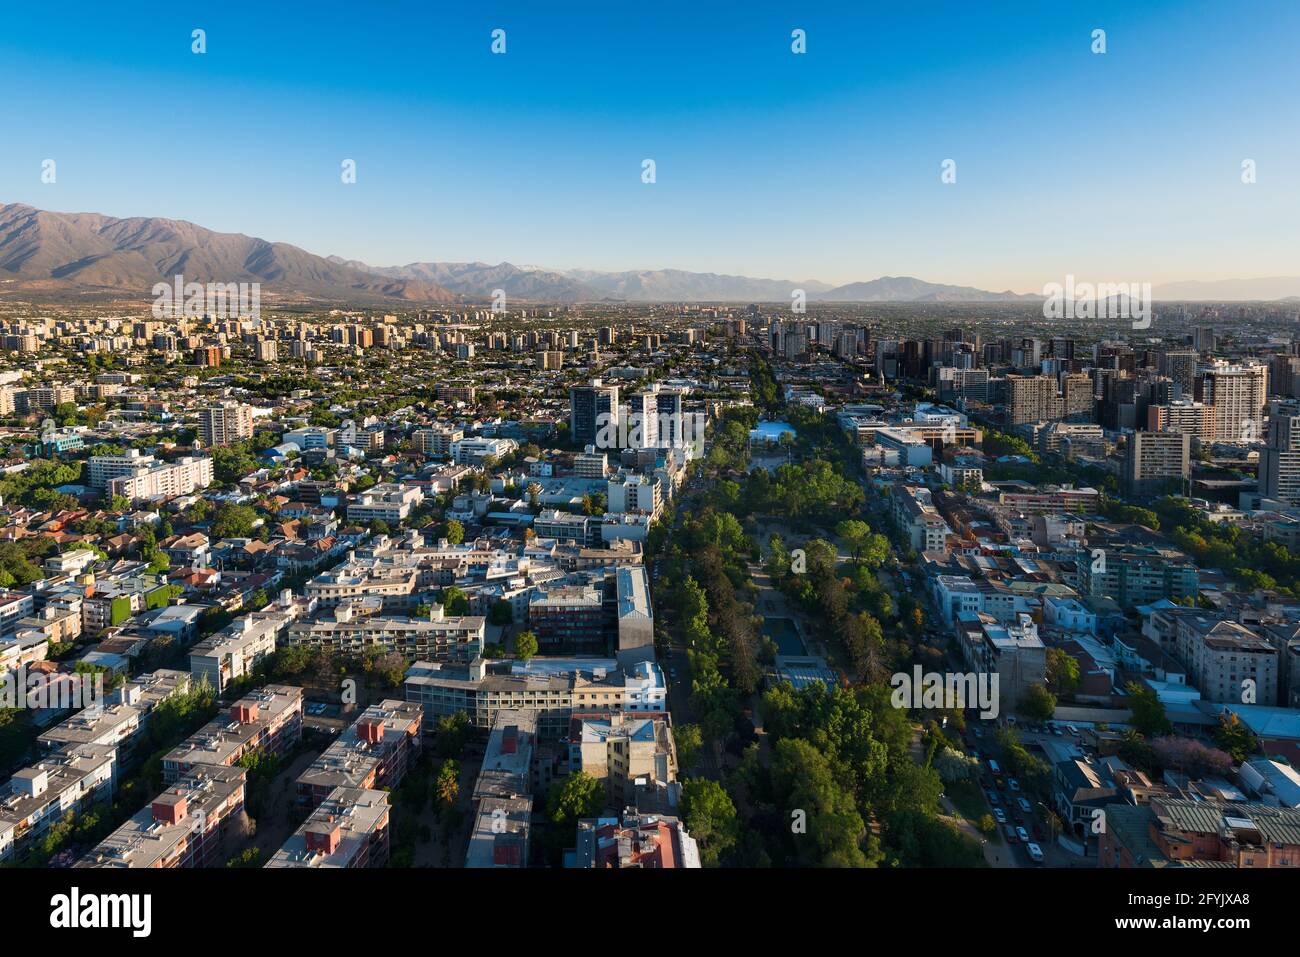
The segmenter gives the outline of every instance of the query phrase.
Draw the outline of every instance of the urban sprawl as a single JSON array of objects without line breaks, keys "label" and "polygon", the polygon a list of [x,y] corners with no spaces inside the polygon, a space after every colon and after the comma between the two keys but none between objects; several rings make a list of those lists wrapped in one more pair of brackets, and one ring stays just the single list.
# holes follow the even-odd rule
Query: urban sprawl
[{"label": "urban sprawl", "polygon": [[244,318],[30,309],[0,319],[0,862],[9,867],[525,868],[882,867],[1300,867],[1300,344],[1296,304],[1155,304],[1143,321],[1051,318],[1039,303],[742,305],[501,303],[401,311],[265,308]]}]

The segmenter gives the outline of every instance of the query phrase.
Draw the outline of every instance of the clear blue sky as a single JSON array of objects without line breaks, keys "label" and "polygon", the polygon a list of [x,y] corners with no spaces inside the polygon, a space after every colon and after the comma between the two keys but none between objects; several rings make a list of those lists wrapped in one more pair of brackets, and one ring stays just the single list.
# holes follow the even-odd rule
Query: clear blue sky
[{"label": "clear blue sky", "polygon": [[[6,92],[0,147],[0,198],[55,210],[172,217],[383,265],[422,260],[486,260],[574,268],[678,268],[839,283],[896,274],[1028,293],[1071,272],[1083,280],[1151,282],[1296,274],[1300,234],[1300,2],[1279,2],[769,3],[395,3],[245,3],[7,3],[0,36],[0,83]],[[507,30],[507,55],[490,54],[490,31]],[[808,53],[790,53],[790,31],[807,30]],[[192,29],[206,29],[208,53],[190,53]],[[1107,54],[1090,52],[1092,29],[1107,30]],[[656,160],[658,183],[641,184],[642,159]],[[357,184],[339,182],[344,158],[357,161]],[[1258,183],[1240,183],[1244,158],[1258,163]],[[940,163],[956,160],[957,184],[940,183]],[[46,157],[57,161],[57,183],[39,182]]]}]

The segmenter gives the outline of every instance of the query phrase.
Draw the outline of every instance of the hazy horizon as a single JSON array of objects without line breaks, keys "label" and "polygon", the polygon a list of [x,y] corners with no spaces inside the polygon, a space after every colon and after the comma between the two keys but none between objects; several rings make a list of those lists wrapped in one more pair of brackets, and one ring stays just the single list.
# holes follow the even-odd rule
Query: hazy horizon
[{"label": "hazy horizon", "polygon": [[[738,17],[676,3],[630,13],[584,3],[557,12],[508,3],[490,14],[413,8],[397,17],[336,2],[316,5],[314,16],[240,3],[181,11],[147,2],[124,11],[73,1],[55,20],[38,8],[15,8],[0,42],[0,74],[17,90],[0,165],[0,196],[42,209],[178,219],[381,267],[420,262],[507,262],[567,271],[679,270],[839,285],[891,276],[1030,295],[1070,274],[1087,281],[1169,283],[1294,276],[1300,201],[1286,174],[1300,145],[1290,93],[1300,73],[1290,48],[1300,9],[1276,1],[1252,5],[1249,15],[1211,4],[1156,2],[1135,11],[1117,3],[1077,12],[1011,2],[974,10],[946,4],[919,10],[791,12],[760,5]],[[791,30],[806,30],[807,53],[791,53]],[[1106,30],[1106,53],[1092,53],[1092,30]],[[506,54],[490,52],[496,28],[506,30]],[[655,160],[656,183],[642,183],[642,160]],[[190,50],[195,28],[206,30],[206,53]],[[340,182],[345,159],[356,161],[356,183]],[[40,181],[46,159],[57,161],[57,182]],[[1241,163],[1255,161],[1258,181],[1243,184]],[[941,183],[942,163],[955,160],[956,183]]]}]

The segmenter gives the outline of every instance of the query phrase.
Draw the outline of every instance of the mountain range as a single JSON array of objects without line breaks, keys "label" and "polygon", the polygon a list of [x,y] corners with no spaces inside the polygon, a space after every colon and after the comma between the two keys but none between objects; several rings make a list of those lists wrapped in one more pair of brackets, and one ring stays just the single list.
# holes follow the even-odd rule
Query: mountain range
[{"label": "mountain range", "polygon": [[[153,217],[118,218],[94,213],[63,213],[40,210],[25,204],[0,204],[0,298],[149,301],[153,284],[183,275],[187,282],[260,282],[263,301],[349,305],[479,303],[488,301],[498,288],[510,299],[539,302],[765,302],[788,301],[795,289],[802,289],[809,301],[907,303],[1034,302],[1042,297],[928,282],[911,277],[888,277],[836,286],[814,280],[778,280],[667,269],[606,272],[471,262],[419,262],[383,268],[334,256],[319,256],[292,245],[239,234],[215,232],[189,222]],[[1273,300],[1300,297],[1300,276],[1174,283],[1156,287],[1153,298],[1164,300]]]}]

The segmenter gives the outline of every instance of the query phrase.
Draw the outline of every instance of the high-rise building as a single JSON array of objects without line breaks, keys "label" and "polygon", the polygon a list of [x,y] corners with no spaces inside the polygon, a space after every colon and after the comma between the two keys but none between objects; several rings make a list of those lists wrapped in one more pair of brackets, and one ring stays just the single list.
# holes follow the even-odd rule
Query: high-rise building
[{"label": "high-rise building", "polygon": [[1270,408],[1268,434],[1265,448],[1260,452],[1259,471],[1259,486],[1262,497],[1281,500],[1300,507],[1300,402],[1288,402],[1274,402]]},{"label": "high-rise building", "polygon": [[1007,376],[1007,401],[1006,406],[1007,424],[1012,427],[1023,424],[1055,420],[1061,417],[1061,400],[1057,391],[1056,380],[1050,376],[1013,376]]},{"label": "high-rise building", "polygon": [[1249,443],[1263,439],[1263,415],[1268,393],[1268,366],[1258,363],[1231,365],[1225,362],[1218,362],[1205,370],[1201,378],[1198,398],[1213,409],[1216,441]]},{"label": "high-rise building", "polygon": [[1186,433],[1201,441],[1214,441],[1214,419],[1212,410],[1202,403],[1189,399],[1180,399],[1161,405],[1156,403],[1147,407],[1146,430],[1153,432],[1169,432]]},{"label": "high-rise building", "polygon": [[1195,384],[1197,365],[1199,361],[1199,353],[1192,351],[1172,351],[1164,354],[1161,364],[1161,372],[1173,381],[1180,388],[1182,397],[1191,398],[1195,392]]},{"label": "high-rise building", "polygon": [[199,439],[205,447],[224,445],[250,438],[253,433],[252,407],[237,402],[229,401],[199,411]]},{"label": "high-rise building", "polygon": [[659,419],[657,397],[654,391],[648,390],[630,395],[626,406],[628,435],[626,444],[628,448],[641,449],[658,447],[659,441]]},{"label": "high-rise building", "polygon": [[[615,385],[604,385],[600,379],[594,379],[588,385],[571,387],[570,392],[570,440],[582,446],[592,445],[609,446],[608,435],[617,434],[619,411],[619,387]],[[614,429],[612,433],[607,430]]]},{"label": "high-rise building", "polygon": [[1086,374],[1069,374],[1061,377],[1062,400],[1061,405],[1061,416],[1066,422],[1087,423],[1094,421],[1094,387],[1091,377]]},{"label": "high-rise building", "polygon": [[1123,474],[1128,494],[1139,496],[1152,495],[1160,492],[1170,479],[1187,479],[1190,475],[1190,456],[1191,434],[1176,432],[1136,432],[1128,437]]}]

